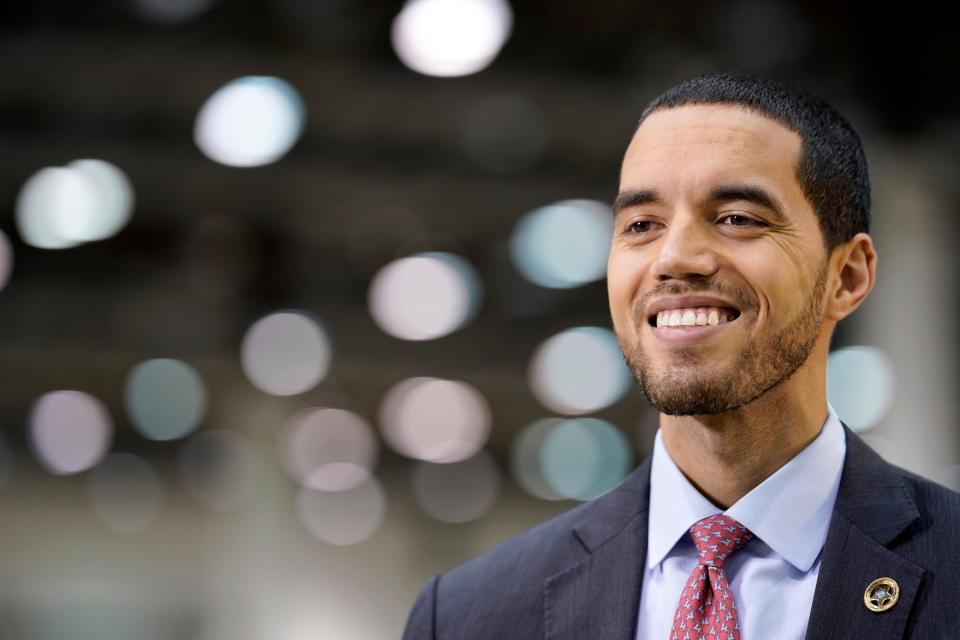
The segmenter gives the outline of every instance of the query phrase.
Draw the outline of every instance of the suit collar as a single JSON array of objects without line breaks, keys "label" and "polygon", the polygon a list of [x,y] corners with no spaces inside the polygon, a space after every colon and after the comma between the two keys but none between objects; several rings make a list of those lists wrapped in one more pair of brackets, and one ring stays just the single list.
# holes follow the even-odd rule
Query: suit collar
[{"label": "suit collar", "polygon": [[[573,532],[587,551],[591,553],[620,533],[629,521],[641,515],[646,522],[649,504],[650,473],[653,456],[648,456],[643,463],[625,477],[623,481],[609,492],[587,505],[582,515],[573,526]],[[646,543],[646,532],[643,537]]]},{"label": "suit collar", "polygon": [[[926,570],[892,550],[890,546],[919,519],[919,512],[897,468],[884,461],[844,424],[847,441],[847,451],[841,483],[822,558],[807,631],[807,639],[845,638],[854,639],[901,638]],[[871,581],[882,577],[891,578],[899,584],[900,594],[897,605],[882,613],[871,612],[864,605],[864,592]]]},{"label": "suit collar", "polygon": [[647,521],[649,498],[650,456],[614,489],[587,505],[573,527],[573,534],[588,554],[568,568],[548,578],[544,586],[544,615],[545,637],[551,640],[581,640],[585,638],[602,638],[606,640],[633,640],[636,627],[644,558],[647,544]]},{"label": "suit collar", "polygon": [[915,520],[919,517],[919,512],[902,478],[895,468],[885,461],[864,443],[847,425],[843,424],[847,442],[847,452],[840,489],[834,510],[841,513],[862,531],[884,545],[888,544]]},{"label": "suit collar", "polygon": [[[898,472],[873,451],[843,423],[847,447],[841,480],[825,544],[806,638],[902,638],[908,616],[925,570],[886,547],[919,518],[919,512]],[[576,640],[591,636],[608,640],[632,640],[635,634],[647,540],[650,476],[652,456],[648,457],[614,489],[586,506],[571,530],[588,555],[546,580],[544,589],[546,637],[552,640]],[[896,579],[901,589],[899,603],[882,615],[868,611],[862,602],[865,588],[878,576]]]},{"label": "suit collar", "polygon": [[[817,436],[790,460],[724,511],[710,502],[683,474],[673,461],[663,442],[663,431],[658,429],[655,440],[651,473],[649,534],[646,566],[651,569],[663,560],[693,524],[701,519],[721,512],[737,521],[751,531],[757,539],[753,545],[766,545],[800,571],[807,572],[819,556],[826,537],[845,458],[845,431],[833,407],[828,403],[826,417]],[[790,506],[786,508],[770,508],[777,504]]]},{"label": "suit collar", "polygon": [[[833,512],[839,512],[865,533],[884,545],[889,543],[915,520],[919,517],[919,512],[902,479],[895,469],[872,450],[841,420],[846,440],[846,450],[840,484]],[[621,531],[627,522],[638,513],[646,514],[649,504],[652,454],[615,488],[589,505],[573,527],[574,533],[589,553]]]}]

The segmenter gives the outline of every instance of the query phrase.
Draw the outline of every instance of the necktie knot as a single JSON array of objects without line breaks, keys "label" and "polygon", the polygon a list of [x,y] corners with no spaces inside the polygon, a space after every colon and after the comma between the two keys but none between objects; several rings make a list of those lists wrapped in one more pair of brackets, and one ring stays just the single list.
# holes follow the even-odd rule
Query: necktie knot
[{"label": "necktie knot", "polygon": [[685,585],[677,607],[671,631],[670,640],[740,640],[740,622],[734,597],[722,566],[727,557],[747,543],[754,535],[734,519],[722,514],[717,514],[700,520],[690,528],[690,533],[699,553],[699,562],[693,569]]},{"label": "necktie knot", "polygon": [[754,535],[736,520],[722,514],[717,514],[703,519],[694,524],[690,529],[692,539],[698,550],[700,564],[720,568],[731,553],[743,547]]}]

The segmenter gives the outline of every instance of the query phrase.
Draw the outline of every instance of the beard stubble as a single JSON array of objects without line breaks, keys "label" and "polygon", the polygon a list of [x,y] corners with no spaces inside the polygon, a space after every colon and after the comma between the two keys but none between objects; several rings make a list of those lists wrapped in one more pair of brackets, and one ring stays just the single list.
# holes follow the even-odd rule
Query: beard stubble
[{"label": "beard stubble", "polygon": [[[714,363],[704,363],[699,345],[678,345],[671,350],[671,362],[663,364],[664,372],[655,371],[648,353],[644,351],[639,341],[634,345],[627,345],[618,333],[617,339],[625,359],[646,398],[660,413],[679,416],[715,414],[733,410],[750,403],[791,377],[796,370],[806,362],[815,345],[822,322],[822,301],[827,279],[827,262],[823,262],[812,290],[798,316],[781,331],[768,336],[764,339],[752,341],[725,367],[706,366]],[[635,321],[646,322],[644,317]]]}]

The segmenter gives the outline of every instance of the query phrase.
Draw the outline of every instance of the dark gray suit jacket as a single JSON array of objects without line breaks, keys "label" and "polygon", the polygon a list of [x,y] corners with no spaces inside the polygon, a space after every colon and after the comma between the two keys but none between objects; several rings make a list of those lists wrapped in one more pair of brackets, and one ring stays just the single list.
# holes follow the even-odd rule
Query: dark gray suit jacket
[{"label": "dark gray suit jacket", "polygon": [[[441,575],[431,578],[420,592],[407,623],[403,640],[634,640],[647,542],[650,456],[613,490],[524,532]],[[960,494],[885,462],[844,424],[847,447],[839,491],[826,538],[806,636],[808,640],[960,639]],[[869,583],[880,576],[895,579],[901,591],[898,603],[883,613],[870,612],[862,600]]]}]

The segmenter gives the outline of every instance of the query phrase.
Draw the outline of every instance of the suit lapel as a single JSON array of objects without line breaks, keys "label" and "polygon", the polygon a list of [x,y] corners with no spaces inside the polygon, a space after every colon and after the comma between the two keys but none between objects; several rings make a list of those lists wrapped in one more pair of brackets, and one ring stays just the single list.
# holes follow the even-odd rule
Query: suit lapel
[{"label": "suit lapel", "polygon": [[[844,424],[847,448],[839,490],[824,548],[806,636],[807,640],[878,640],[902,638],[912,606],[926,571],[887,547],[920,516],[900,476]],[[590,505],[574,526],[574,534],[589,555],[570,567],[546,579],[544,589],[546,640],[632,640],[635,636],[647,542],[651,455],[618,486]],[[897,605],[879,614],[867,610],[862,599],[867,585],[880,576],[895,579],[901,589]]]},{"label": "suit lapel", "polygon": [[649,457],[618,486],[592,504],[574,526],[574,534],[588,554],[583,560],[546,580],[544,588],[545,614],[545,637],[549,640],[582,640],[587,637],[602,640],[633,640],[636,627],[643,568],[646,550],[651,457]]},{"label": "suit lapel", "polygon": [[[842,639],[847,640],[865,639],[877,640],[901,638],[925,570],[891,550],[887,546],[920,516],[900,476],[844,424],[847,448],[839,490],[822,556],[806,638],[810,640]],[[875,578],[893,578],[900,587],[899,601],[890,609],[879,614],[868,610],[864,603],[864,591]]]}]

